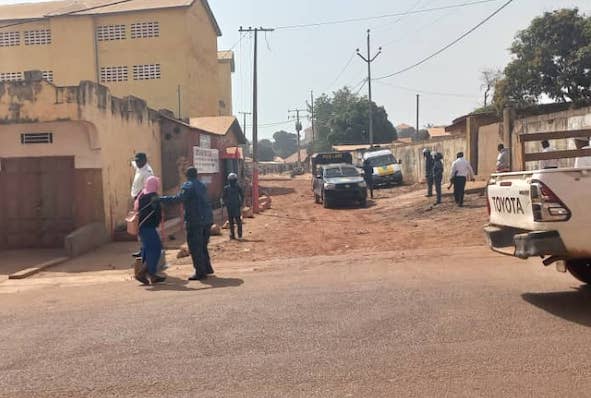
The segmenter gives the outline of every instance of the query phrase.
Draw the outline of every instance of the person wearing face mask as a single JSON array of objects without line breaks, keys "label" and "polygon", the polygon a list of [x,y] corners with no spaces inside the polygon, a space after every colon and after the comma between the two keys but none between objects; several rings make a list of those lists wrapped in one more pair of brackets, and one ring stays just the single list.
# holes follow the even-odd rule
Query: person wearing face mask
[{"label": "person wearing face mask", "polygon": [[230,173],[228,176],[228,184],[224,187],[222,199],[222,204],[226,207],[228,216],[230,231],[230,239],[236,239],[235,230],[235,224],[237,227],[238,240],[241,240],[243,233],[241,215],[241,211],[244,201],[244,196],[243,191],[238,182],[238,176],[234,173]]}]

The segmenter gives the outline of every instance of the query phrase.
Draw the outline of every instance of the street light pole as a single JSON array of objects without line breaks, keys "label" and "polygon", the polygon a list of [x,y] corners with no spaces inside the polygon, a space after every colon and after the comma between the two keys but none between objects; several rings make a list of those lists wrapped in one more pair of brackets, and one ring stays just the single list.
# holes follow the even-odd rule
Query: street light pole
[{"label": "street light pole", "polygon": [[372,100],[372,88],[371,69],[371,65],[375,59],[382,53],[382,49],[380,46],[377,53],[372,57],[371,54],[371,46],[370,31],[368,28],[367,33],[367,57],[365,57],[361,54],[359,49],[356,50],[358,55],[361,59],[367,63],[368,71],[368,77],[367,79],[368,83],[369,105],[368,116],[369,114],[369,143],[372,147],[374,143],[373,131]]}]

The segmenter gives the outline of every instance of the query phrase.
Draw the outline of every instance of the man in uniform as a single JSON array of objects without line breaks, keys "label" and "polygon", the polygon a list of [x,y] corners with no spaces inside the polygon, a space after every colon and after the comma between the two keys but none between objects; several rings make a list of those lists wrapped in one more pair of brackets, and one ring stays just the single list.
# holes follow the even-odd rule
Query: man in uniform
[{"label": "man in uniform", "polygon": [[435,187],[436,193],[436,201],[435,205],[441,204],[442,200],[442,184],[444,167],[442,161],[443,157],[441,153],[435,153],[433,156],[434,161],[433,164],[433,179]]},{"label": "man in uniform", "polygon": [[427,185],[427,193],[426,197],[433,197],[433,185],[434,181],[433,174],[433,158],[430,149],[426,148],[423,151],[423,155],[425,159],[425,173]]},{"label": "man in uniform", "polygon": [[186,172],[187,181],[182,185],[181,190],[178,195],[161,197],[160,200],[164,203],[175,203],[182,202],[184,207],[185,215],[185,223],[188,246],[192,257],[195,274],[188,279],[191,280],[201,280],[214,273],[209,256],[208,247],[213,221],[213,212],[207,196],[207,189],[205,185],[197,179],[198,175],[196,167],[189,167]]},{"label": "man in uniform", "polygon": [[242,239],[243,232],[242,228],[241,211],[244,201],[244,195],[242,189],[238,183],[238,176],[234,173],[230,173],[228,176],[228,184],[224,187],[222,199],[222,204],[226,207],[228,216],[230,231],[230,239],[236,239],[235,230],[235,224],[237,227],[238,239]]},{"label": "man in uniform", "polygon": [[370,192],[370,196],[373,200],[374,196],[373,191],[373,172],[374,168],[371,164],[369,159],[366,159],[363,164],[364,175],[364,179],[367,185],[367,187]]}]

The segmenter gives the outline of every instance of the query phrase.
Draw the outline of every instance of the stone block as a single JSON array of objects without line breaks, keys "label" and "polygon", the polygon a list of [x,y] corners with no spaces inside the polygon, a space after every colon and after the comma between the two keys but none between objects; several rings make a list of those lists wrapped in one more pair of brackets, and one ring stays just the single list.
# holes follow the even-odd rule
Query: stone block
[{"label": "stone block", "polygon": [[103,223],[92,223],[78,229],[66,236],[64,244],[68,257],[76,257],[93,250],[107,243],[110,239],[105,227]]}]

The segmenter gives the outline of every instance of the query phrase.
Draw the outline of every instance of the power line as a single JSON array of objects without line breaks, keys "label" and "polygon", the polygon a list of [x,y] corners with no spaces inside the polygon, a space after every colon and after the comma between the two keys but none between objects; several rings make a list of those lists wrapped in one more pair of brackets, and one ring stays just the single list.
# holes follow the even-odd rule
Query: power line
[{"label": "power line", "polygon": [[351,64],[357,52],[353,52],[343,68],[342,69],[337,75],[333,81],[323,90],[323,92],[327,91],[335,85],[339,80]]},{"label": "power line", "polygon": [[80,9],[59,14],[51,15],[47,14],[40,18],[33,18],[0,26],[0,30],[1,29],[9,27],[18,26],[46,19],[52,17],[58,17],[72,15],[84,12],[116,5],[130,2],[135,0],[120,0],[115,2],[86,8]]},{"label": "power line", "polygon": [[296,29],[316,27],[359,22],[382,19],[412,15],[449,9],[465,7],[498,1],[500,0],[480,0],[478,1],[466,2],[453,5],[443,6],[410,11],[379,15],[380,16],[363,17],[329,21],[312,23],[281,26],[274,28],[277,30],[281,30]]},{"label": "power line", "polygon": [[379,77],[373,80],[379,80],[389,78],[401,74],[417,67],[435,57],[456,44],[473,32],[483,25],[491,19],[509,5],[514,0],[509,0],[479,23],[475,26],[450,43],[427,57],[419,61],[414,64],[407,67],[391,74]]},{"label": "power line", "polygon": [[474,99],[478,96],[476,95],[465,94],[459,93],[454,93],[440,92],[424,90],[395,85],[387,82],[382,81],[378,81],[378,83],[385,85],[402,90],[422,94],[438,96],[454,97]]}]

